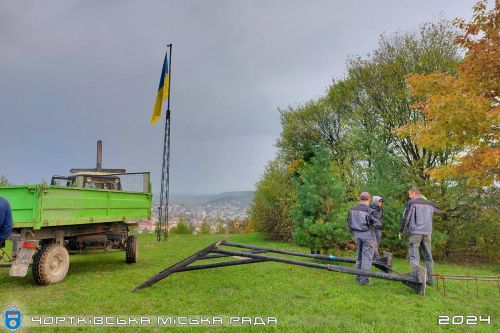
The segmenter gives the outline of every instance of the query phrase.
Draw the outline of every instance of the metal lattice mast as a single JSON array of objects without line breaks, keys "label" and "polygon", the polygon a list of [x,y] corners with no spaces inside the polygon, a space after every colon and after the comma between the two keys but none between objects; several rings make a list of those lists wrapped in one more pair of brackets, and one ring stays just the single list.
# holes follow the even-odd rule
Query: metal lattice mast
[{"label": "metal lattice mast", "polygon": [[169,89],[168,95],[166,115],[164,135],[163,149],[162,172],[159,211],[159,219],[157,231],[157,240],[159,241],[168,239],[169,202],[169,180],[170,158],[170,125],[171,121],[170,98],[171,63],[172,44],[168,44],[169,52],[169,60],[168,91]]}]

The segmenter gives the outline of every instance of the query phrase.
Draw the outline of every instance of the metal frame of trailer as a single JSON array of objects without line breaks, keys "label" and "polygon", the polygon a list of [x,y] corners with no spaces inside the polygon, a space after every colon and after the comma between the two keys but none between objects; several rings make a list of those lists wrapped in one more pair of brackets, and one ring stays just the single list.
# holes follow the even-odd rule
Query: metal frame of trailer
[{"label": "metal frame of trailer", "polygon": [[0,263],[0,267],[10,267],[9,275],[15,277],[25,277],[31,265],[34,279],[39,285],[46,285],[63,281],[68,271],[70,263],[69,253],[86,253],[124,251],[126,263],[136,263],[138,254],[137,237],[129,233],[131,227],[137,225],[137,221],[151,218],[152,193],[149,172],[127,173],[125,169],[102,169],[102,140],[97,143],[97,159],[95,168],[69,170],[72,175],[52,177],[51,185],[40,184],[0,187],[0,195],[9,201],[12,210],[13,228],[9,238],[13,243],[12,257],[8,255],[0,248],[0,258],[8,259],[5,265]]},{"label": "metal frame of trailer", "polygon": [[[133,291],[136,292],[142,289],[147,288],[174,273],[239,265],[251,264],[265,262],[277,262],[313,268],[322,269],[330,271],[371,277],[401,282],[412,289],[420,295],[425,295],[427,273],[426,269],[420,266],[414,266],[412,272],[401,274],[394,271],[391,266],[392,262],[392,255],[388,253],[383,259],[374,262],[374,266],[383,272],[368,271],[337,265],[325,264],[302,260],[291,259],[287,257],[267,255],[265,253],[274,253],[283,255],[347,263],[355,263],[356,259],[345,257],[341,257],[329,255],[320,255],[260,247],[250,245],[234,243],[221,240],[199,251],[167,268],[136,287]],[[190,265],[200,260],[220,259],[221,258],[230,258],[234,259],[230,261],[215,262],[204,264]],[[227,248],[244,248],[248,251],[236,251]]]}]

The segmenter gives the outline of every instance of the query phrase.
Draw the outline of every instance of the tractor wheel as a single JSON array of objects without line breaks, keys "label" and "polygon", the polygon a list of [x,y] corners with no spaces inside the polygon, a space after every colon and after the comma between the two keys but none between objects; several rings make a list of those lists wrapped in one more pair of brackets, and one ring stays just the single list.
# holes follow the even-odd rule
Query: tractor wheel
[{"label": "tractor wheel", "polygon": [[50,245],[42,247],[34,256],[32,268],[33,277],[37,284],[44,286],[57,283],[64,279],[69,269],[69,254],[65,247],[59,244],[50,244]]},{"label": "tractor wheel", "polygon": [[138,249],[137,240],[136,236],[128,236],[127,240],[126,255],[126,262],[129,263],[136,263],[137,261],[138,253]]}]

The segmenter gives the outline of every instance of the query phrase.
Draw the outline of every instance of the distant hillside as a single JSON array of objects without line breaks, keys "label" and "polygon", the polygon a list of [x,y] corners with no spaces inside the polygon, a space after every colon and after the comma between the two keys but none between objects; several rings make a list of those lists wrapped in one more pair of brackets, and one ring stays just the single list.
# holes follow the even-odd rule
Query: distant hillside
[{"label": "distant hillside", "polygon": [[[172,203],[181,204],[201,204],[211,199],[214,195],[205,195],[183,194],[171,194],[170,196],[170,200]],[[157,195],[157,198],[159,198],[159,195]]]},{"label": "distant hillside", "polygon": [[[233,192],[226,192],[218,194],[210,195],[201,195],[179,194],[172,194],[170,198],[171,202],[176,204],[207,205],[217,205],[222,206],[227,205],[231,205],[243,208],[245,208],[249,206],[253,200],[254,195],[254,191],[235,191]],[[157,195],[155,199],[159,197]]]},{"label": "distant hillside", "polygon": [[216,205],[232,205],[244,208],[249,206],[253,200],[254,196],[254,191],[238,191],[236,192],[227,192],[216,195],[204,202],[205,204]]}]

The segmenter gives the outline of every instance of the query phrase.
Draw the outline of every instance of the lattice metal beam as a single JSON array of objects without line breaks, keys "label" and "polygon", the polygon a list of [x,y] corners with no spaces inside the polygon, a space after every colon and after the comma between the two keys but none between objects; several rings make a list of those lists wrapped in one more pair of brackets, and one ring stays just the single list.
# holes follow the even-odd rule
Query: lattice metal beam
[{"label": "lattice metal beam", "polygon": [[168,95],[166,115],[164,135],[163,145],[162,170],[160,196],[159,211],[159,218],[157,226],[157,241],[166,241],[168,238],[169,204],[169,189],[170,167],[170,129],[171,125],[170,96],[170,83],[172,72],[171,62],[172,58],[172,44],[168,44],[169,51],[169,55],[168,59],[169,63],[168,90],[169,90]]}]

